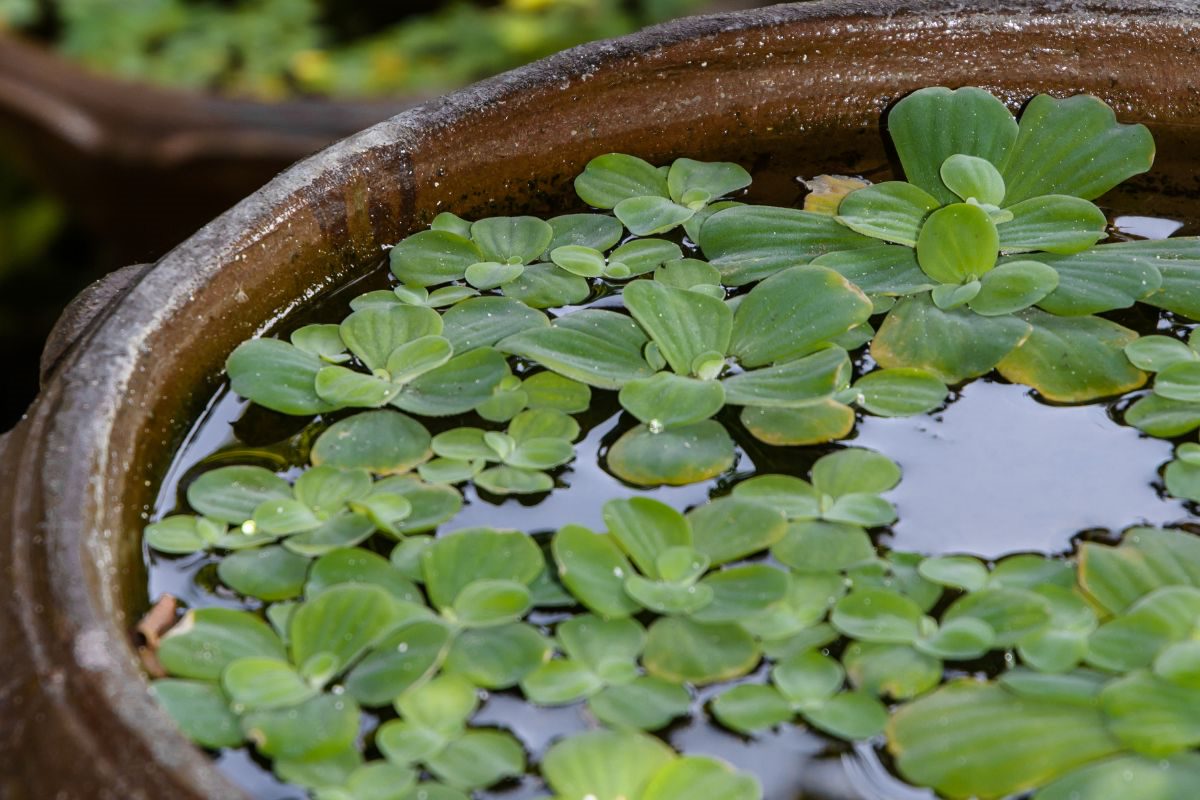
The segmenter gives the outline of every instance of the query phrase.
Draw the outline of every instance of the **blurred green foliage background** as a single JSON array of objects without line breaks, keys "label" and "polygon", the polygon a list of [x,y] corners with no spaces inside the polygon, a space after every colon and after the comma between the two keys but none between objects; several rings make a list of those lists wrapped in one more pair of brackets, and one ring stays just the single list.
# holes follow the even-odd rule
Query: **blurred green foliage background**
[{"label": "blurred green foliage background", "polygon": [[[16,36],[33,41],[95,72],[134,82],[145,82],[269,103],[299,97],[365,98],[430,97],[578,44],[631,32],[650,24],[691,13],[763,4],[724,0],[391,0],[0,0],[0,37]],[[64,305],[85,286],[128,259],[80,223],[73,212],[42,191],[28,177],[30,165],[18,163],[0,147],[0,345],[10,364],[0,397],[0,432],[14,425],[37,390],[37,367],[42,343]],[[145,252],[137,260],[152,261],[162,253]],[[96,202],[104,203],[105,187],[96,186]]]}]

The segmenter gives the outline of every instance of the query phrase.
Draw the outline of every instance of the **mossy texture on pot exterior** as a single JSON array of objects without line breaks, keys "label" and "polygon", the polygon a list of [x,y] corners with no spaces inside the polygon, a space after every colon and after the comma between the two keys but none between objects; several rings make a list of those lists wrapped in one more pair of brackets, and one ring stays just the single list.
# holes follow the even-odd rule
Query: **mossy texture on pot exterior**
[{"label": "mossy texture on pot exterior", "polygon": [[144,604],[139,532],[154,485],[187,427],[208,399],[232,347],[313,293],[364,273],[378,257],[380,244],[396,241],[448,209],[467,216],[561,211],[573,192],[570,180],[592,156],[620,150],[660,163],[679,155],[763,165],[782,176],[795,162],[877,174],[888,165],[876,127],[882,109],[908,91],[928,84],[981,85],[1004,97],[1090,92],[1149,125],[1159,145],[1156,174],[1170,176],[1147,213],[1171,214],[1175,198],[1198,192],[1200,103],[1187,84],[1200,67],[1193,45],[1198,28],[1192,3],[1011,3],[979,13],[940,3],[815,3],[676,22],[621,40],[589,45],[478,85],[378,125],[292,168],[169,254],[83,329],[78,342],[59,359],[29,415],[0,445],[0,578],[6,585],[0,619],[0,795],[17,798],[230,798],[239,796],[171,724],[150,696],[128,639],[135,611]]}]

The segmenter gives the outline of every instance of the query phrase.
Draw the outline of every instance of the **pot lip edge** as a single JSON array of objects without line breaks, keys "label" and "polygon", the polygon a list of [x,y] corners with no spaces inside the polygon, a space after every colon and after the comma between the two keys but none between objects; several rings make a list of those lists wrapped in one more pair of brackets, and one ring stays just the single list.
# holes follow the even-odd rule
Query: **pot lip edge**
[{"label": "pot lip edge", "polygon": [[[243,234],[277,218],[289,199],[329,175],[345,171],[365,151],[378,147],[418,144],[422,131],[456,122],[480,106],[525,89],[562,80],[566,71],[576,78],[585,71],[694,39],[796,22],[839,22],[854,17],[887,23],[896,17],[913,17],[935,10],[1000,20],[1031,12],[1066,18],[1100,12],[1114,16],[1145,15],[1147,20],[1169,22],[1173,14],[1195,11],[1195,4],[1184,1],[1126,0],[1117,3],[1085,2],[1048,3],[1020,0],[982,9],[943,0],[865,2],[861,0],[823,1],[688,18],[658,25],[625,37],[586,44],[473,85],[390,118],[334,144],[292,166],[194,234],[160,259],[120,302],[104,311],[102,319],[56,370],[54,402],[40,396],[28,414],[42,417],[52,449],[86,450],[95,460],[87,463],[101,467],[112,460],[105,446],[119,412],[112,398],[119,397],[142,356],[130,342],[140,340],[161,325],[187,297],[190,288],[201,285],[254,242]],[[99,587],[79,588],[90,603],[70,625],[75,634],[103,629],[110,642],[129,650],[129,643],[108,606],[94,597]],[[47,498],[47,519],[80,523],[78,530],[92,530],[82,523],[93,521],[82,504]],[[132,680],[145,689],[148,685],[140,671],[126,658],[117,659],[102,677],[112,687]],[[190,773],[199,765],[202,776],[223,780],[206,756],[193,752],[174,767]],[[104,493],[75,465],[76,480],[65,482],[70,489],[83,488],[89,501]],[[88,425],[60,424],[46,416],[60,411],[69,419],[91,407]],[[174,301],[147,305],[143,297],[157,286],[167,286]],[[173,741],[162,743],[174,752],[180,744],[194,750],[177,731]],[[140,710],[160,711],[144,690]],[[66,369],[82,364],[78,374],[66,377]],[[124,342],[125,350],[113,350]]]}]

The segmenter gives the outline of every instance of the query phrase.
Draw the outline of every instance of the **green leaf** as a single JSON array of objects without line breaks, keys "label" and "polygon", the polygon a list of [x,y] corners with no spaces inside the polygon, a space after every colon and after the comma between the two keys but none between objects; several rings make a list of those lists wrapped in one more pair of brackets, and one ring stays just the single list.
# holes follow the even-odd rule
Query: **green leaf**
[{"label": "green leaf", "polygon": [[745,407],[740,416],[741,422],[758,440],[775,445],[805,445],[833,441],[844,437],[853,429],[855,418],[853,409],[829,397],[824,400],[815,401],[793,408]]},{"label": "green leaf", "polygon": [[844,692],[804,710],[805,719],[812,725],[826,732],[845,739],[867,739],[879,734],[883,731],[888,722],[887,708],[876,698],[868,694],[859,692]]},{"label": "green leaf", "polygon": [[1046,399],[1057,402],[1082,402],[1124,393],[1142,386],[1147,376],[1131,365],[1124,355],[1124,348],[1138,336],[1134,331],[1107,320],[1093,317],[1060,317],[1031,308],[1020,315],[1031,327],[1031,335],[996,366],[1006,379],[1033,387]]},{"label": "green leaf", "polygon": [[[734,316],[731,342],[727,349],[747,368],[788,360],[810,352],[829,339],[846,332],[868,319],[871,313],[871,304],[864,294],[836,272],[827,268],[808,266],[787,269],[765,280],[742,299]],[[711,347],[722,352],[726,348]]]},{"label": "green leaf", "polygon": [[658,772],[650,782],[642,796],[643,800],[687,800],[702,796],[707,800],[762,800],[762,788],[754,777],[736,771],[728,765],[713,758],[702,756],[683,756],[672,762]]},{"label": "green leaf", "polygon": [[767,206],[739,206],[714,213],[702,226],[699,244],[711,264],[719,269],[725,285],[738,286],[757,281],[789,267],[805,263],[823,254],[878,246],[878,240],[855,233],[826,214]]},{"label": "green leaf", "polygon": [[231,662],[222,675],[221,683],[235,708],[251,710],[279,708],[297,705],[314,696],[319,689],[310,685],[286,662],[270,658],[248,657]]},{"label": "green leaf", "polygon": [[467,268],[464,275],[467,282],[476,289],[485,290],[495,289],[518,278],[524,273],[525,267],[521,264],[510,264],[494,262],[479,262]]},{"label": "green leaf", "polygon": [[502,731],[472,730],[450,743],[440,752],[425,761],[432,775],[452,786],[463,789],[488,787],[506,778],[521,776],[525,770],[525,755],[521,746],[511,734]]},{"label": "green leaf", "polygon": [[272,758],[282,759],[314,760],[334,755],[352,745],[358,733],[361,714],[356,704],[348,698],[321,694],[299,705],[287,708],[255,711],[247,714],[242,718],[242,725],[247,737],[252,741],[260,752]]},{"label": "green leaf", "polygon": [[564,376],[602,389],[617,389],[631,380],[650,377],[654,372],[641,355],[648,338],[638,325],[627,316],[604,310],[585,310],[558,318],[550,328],[523,332],[507,338],[498,344],[499,350],[532,360]]},{"label": "green leaf", "polygon": [[[395,699],[395,707],[405,722],[424,728],[445,739],[453,738],[461,733],[465,724],[475,713],[479,704],[478,690],[468,681],[459,676],[442,674],[401,694]],[[391,754],[384,747],[384,751],[391,759]]]},{"label": "green leaf", "polygon": [[921,228],[916,247],[918,262],[925,273],[939,282],[955,284],[980,278],[995,265],[999,246],[999,238],[996,226],[985,211],[976,206],[965,203],[955,203],[934,211]]},{"label": "green leaf", "polygon": [[230,379],[230,387],[237,394],[274,411],[297,415],[312,415],[332,410],[335,406],[324,400],[315,391],[316,374],[326,365],[322,359],[284,342],[272,339],[254,339],[241,343],[228,357],[225,366]]},{"label": "green leaf", "polygon": [[478,686],[489,689],[505,689],[516,685],[549,657],[550,644],[535,628],[523,622],[500,626],[465,630],[455,638],[446,660],[445,670],[460,674]]},{"label": "green leaf", "polygon": [[169,674],[180,677],[216,681],[227,665],[240,658],[255,656],[283,659],[285,655],[282,643],[266,623],[248,612],[217,608],[208,608],[190,611],[162,637],[157,653],[158,659]]},{"label": "green leaf", "polygon": [[917,293],[933,288],[935,282],[921,270],[913,247],[890,245],[884,245],[829,253],[812,260],[812,265],[833,269],[863,291],[871,295],[900,296]]},{"label": "green leaf", "polygon": [[948,393],[947,385],[927,371],[915,368],[878,369],[865,375],[855,382],[851,390],[856,404],[873,414],[889,417],[913,416],[933,411],[945,403]]},{"label": "green leaf", "polygon": [[846,384],[851,369],[849,357],[842,347],[830,346],[812,354],[776,365],[730,375],[721,380],[726,403],[758,407],[798,408],[828,397]]},{"label": "green leaf", "polygon": [[451,342],[455,354],[461,355],[478,348],[493,347],[501,340],[526,330],[548,328],[549,321],[545,314],[509,297],[488,296],[472,298],[456,304],[443,315],[443,336]]},{"label": "green leaf", "polygon": [[692,615],[712,602],[713,596],[711,588],[701,585],[650,580],[635,574],[625,578],[625,591],[642,606],[661,615]]},{"label": "green leaf", "polygon": [[760,660],[760,651],[754,639],[740,627],[730,624],[703,624],[679,617],[662,617],[650,626],[642,662],[648,673],[668,681],[687,682],[700,685],[733,679],[751,671]]},{"label": "green leaf", "polygon": [[607,620],[589,615],[580,615],[561,622],[556,629],[556,635],[567,655],[571,658],[579,661],[596,674],[609,679],[616,675],[630,675],[630,668],[635,664],[644,644],[645,631],[637,621],[628,619]]},{"label": "green leaf", "polygon": [[150,547],[161,552],[173,554],[189,554],[215,547],[228,535],[224,524],[206,518],[189,515],[173,515],[147,526],[144,531],[145,540]]},{"label": "green leaf", "polygon": [[823,517],[830,522],[848,523],[865,527],[878,527],[893,524],[897,519],[897,514],[891,503],[875,495],[867,493],[852,493],[838,497],[830,507],[824,512]]},{"label": "green leaf", "polygon": [[1041,630],[1051,619],[1050,604],[1043,596],[1029,590],[1007,587],[989,587],[960,597],[947,609],[942,619],[943,626],[965,617],[985,622],[996,634],[995,643],[996,647],[1008,647],[1016,644],[1025,637]]},{"label": "green leaf", "polygon": [[1070,254],[1086,250],[1107,236],[1107,220],[1103,212],[1089,201],[1061,194],[1048,194],[1027,199],[1006,208],[1013,216],[1011,220],[998,226],[1000,249],[1007,253],[1042,251],[1060,254]]},{"label": "green leaf", "polygon": [[346,548],[332,551],[321,556],[312,565],[305,588],[305,594],[311,598],[335,586],[350,584],[367,584],[381,587],[388,591],[395,599],[411,603],[423,604],[423,598],[410,580],[390,562],[374,552],[361,548]]},{"label": "green leaf", "polygon": [[915,649],[921,653],[941,659],[961,660],[979,658],[996,644],[996,633],[987,622],[973,617],[965,616],[953,620],[947,621],[930,634],[915,642]]},{"label": "green leaf", "polygon": [[1161,370],[1156,377],[1154,385],[1154,394],[1172,400],[1194,403],[1200,401],[1200,364],[1189,361],[1169,365]]},{"label": "green leaf", "polygon": [[313,529],[288,538],[281,544],[288,550],[310,558],[323,555],[344,548],[351,548],[367,539],[376,530],[374,522],[366,516],[356,513],[341,513]]},{"label": "green leaf", "polygon": [[533,309],[550,308],[580,304],[586,300],[591,293],[591,286],[586,279],[567,272],[551,264],[539,263],[526,266],[519,277],[504,285],[502,290],[508,299],[522,303]]},{"label": "green leaf", "polygon": [[[1038,305],[1045,310],[1063,316],[1086,315],[1130,306],[1139,299],[1153,297],[1163,284],[1163,277],[1157,265],[1161,263],[1152,252],[1143,255],[1136,250],[1119,249],[1124,244],[1144,244],[1137,242],[1117,245],[1103,245],[1069,256],[1058,256],[1040,253],[1021,256],[1023,260],[1036,260],[1053,268],[1059,275],[1059,286]],[[1175,298],[1174,293],[1161,295],[1165,298]]]},{"label": "green leaf", "polygon": [[1200,586],[1200,545],[1195,536],[1184,531],[1135,528],[1127,532],[1121,546],[1114,548],[1092,543],[1081,544],[1079,564],[1079,584],[1105,610],[1114,613],[1124,611],[1141,598],[1162,587],[1177,586]]},{"label": "green leaf", "polygon": [[925,369],[947,384],[953,384],[987,373],[1031,334],[1032,326],[1025,320],[1007,316],[983,317],[966,310],[940,311],[926,296],[902,299],[888,315],[872,343],[871,354],[880,365],[886,368],[911,367]]},{"label": "green leaf", "polygon": [[841,689],[845,676],[842,666],[834,659],[815,651],[809,651],[794,655],[778,663],[771,672],[772,682],[784,697],[796,707],[802,707],[829,699]]},{"label": "green leaf", "polygon": [[1200,466],[1177,458],[1177,459],[1167,464],[1164,475],[1167,493],[1173,497],[1200,502]]},{"label": "green leaf", "polygon": [[473,477],[476,486],[492,494],[501,496],[511,494],[536,494],[551,491],[554,487],[554,480],[547,474],[538,470],[507,466],[487,468]]},{"label": "green leaf", "polygon": [[391,402],[396,406],[411,413],[432,416],[446,416],[467,412],[490,397],[494,388],[509,372],[504,357],[492,348],[479,348],[448,360],[446,364],[423,374],[407,384]]},{"label": "green leaf", "polygon": [[296,499],[321,517],[327,517],[341,511],[347,503],[364,498],[371,491],[372,483],[369,473],[361,469],[347,470],[331,466],[326,465],[309,468],[298,477],[293,487]]},{"label": "green leaf", "polygon": [[383,369],[388,365],[389,356],[399,347],[424,336],[435,336],[441,333],[443,325],[440,315],[431,309],[417,306],[396,305],[384,308],[368,308],[353,312],[343,320],[340,326],[340,336],[347,346],[371,371]]},{"label": "green leaf", "polygon": [[314,384],[317,394],[334,408],[369,408],[381,406],[393,399],[399,391],[399,386],[379,377],[368,375],[340,366],[329,366],[321,369],[317,374]]},{"label": "green leaf", "polygon": [[611,446],[606,456],[607,465],[618,478],[643,487],[660,484],[684,485],[710,479],[732,467],[736,456],[732,439],[721,424],[713,420],[704,420],[694,424],[674,427],[655,433],[645,425],[639,425],[626,432]]},{"label": "green leaf", "polygon": [[791,523],[784,538],[771,549],[772,555],[782,563],[802,572],[819,572],[840,571],[859,564],[872,561],[876,556],[875,549],[865,531],[860,527],[851,524],[817,521]]},{"label": "green leaf", "polygon": [[218,468],[204,473],[187,487],[187,503],[199,513],[216,520],[236,525],[240,525],[253,517],[255,511],[262,503],[272,500],[291,500],[293,491],[287,482],[270,471],[260,467],[238,465]]},{"label": "green leaf", "polygon": [[898,700],[910,699],[937,686],[942,678],[942,665],[939,659],[921,652],[907,645],[855,642],[848,646],[842,658],[849,679],[855,687],[879,696],[889,696]]},{"label": "green leaf", "polygon": [[625,289],[623,295],[626,306],[634,318],[658,345],[660,351],[675,372],[683,375],[690,374],[698,357],[709,352],[725,353],[729,346],[733,315],[725,304],[716,299],[685,290],[665,286],[655,281],[644,280],[631,283]]},{"label": "green leaf", "polygon": [[837,221],[855,231],[866,236],[911,247],[916,246],[918,235],[925,217],[942,205],[938,200],[916,185],[900,181],[889,181],[853,191],[844,198],[838,208]]},{"label": "green leaf", "polygon": [[716,697],[711,706],[712,713],[722,725],[738,732],[747,734],[787,722],[795,715],[791,704],[774,687],[756,684],[742,684],[725,691]]},{"label": "green leaf", "polygon": [[982,589],[988,584],[989,574],[986,565],[976,558],[969,556],[943,556],[924,559],[918,567],[919,574],[924,578],[937,584],[970,592]]},{"label": "green leaf", "polygon": [[998,316],[1020,311],[1040,302],[1058,286],[1059,276],[1053,268],[1036,261],[1007,261],[986,273],[981,280],[979,293],[969,301],[970,310],[985,316]]},{"label": "green leaf", "polygon": [[387,410],[360,413],[334,423],[319,436],[313,446],[310,457],[314,465],[328,465],[345,468],[364,468],[376,474],[396,474],[406,472],[430,457],[430,435],[423,425],[405,414]]},{"label": "green leaf", "polygon": [[701,192],[713,199],[728,195],[751,184],[751,175],[737,163],[723,162],[701,162],[686,158],[679,158],[673,162],[667,176],[667,184],[670,197],[676,202],[686,204],[688,193]]},{"label": "green leaf", "polygon": [[427,593],[432,604],[440,609],[449,608],[456,602],[460,592],[473,582],[481,580],[513,581],[528,586],[544,568],[544,560],[540,551],[531,538],[521,532],[479,528],[455,531],[439,538],[422,553],[422,566]]},{"label": "green leaf", "polygon": [[454,619],[466,627],[487,627],[519,621],[532,606],[532,597],[526,585],[515,581],[490,579],[474,581],[463,588],[454,601],[453,613]]},{"label": "green leaf", "polygon": [[912,600],[897,592],[871,588],[856,589],[837,603],[830,618],[834,627],[848,636],[867,642],[905,644],[915,641],[920,635],[922,611]]},{"label": "green leaf", "polygon": [[411,511],[404,519],[394,524],[395,529],[402,534],[418,533],[432,529],[454,517],[462,507],[462,496],[452,487],[428,484],[413,475],[400,475],[379,481],[374,485],[373,494],[389,494],[398,495],[408,501]]},{"label": "green leaf", "polygon": [[1101,713],[1095,708],[1021,697],[995,685],[960,679],[902,707],[893,717],[889,731],[889,746],[901,774],[911,783],[932,787],[949,798],[1002,798],[1047,783],[1077,767],[1118,752],[1119,745],[1107,731]]},{"label": "green leaf", "polygon": [[557,248],[551,252],[550,257],[555,264],[573,274],[586,278],[594,278],[603,275],[606,265],[606,261],[602,253],[598,250],[586,247],[568,245]]},{"label": "green leaf", "polygon": [[424,374],[445,364],[451,358],[453,351],[451,343],[444,337],[431,335],[420,337],[397,347],[388,358],[385,368],[392,382],[398,384],[405,384]]},{"label": "green leaf", "polygon": [[300,596],[310,564],[309,559],[291,552],[281,547],[272,546],[241,551],[227,555],[217,565],[218,575],[222,582],[240,594],[268,601],[284,600]]},{"label": "green leaf", "polygon": [[930,87],[913,92],[894,106],[887,117],[887,127],[898,154],[907,180],[932,194],[942,203],[955,203],[957,199],[941,180],[940,169],[948,158],[959,154],[981,158],[1000,168],[1005,164],[1018,134],[1017,124],[1003,102],[982,89],[969,87],[953,90],[942,87]]},{"label": "green leaf", "polygon": [[303,667],[309,659],[322,654],[329,654],[335,658],[337,671],[342,671],[364,652],[378,642],[398,621],[399,611],[392,596],[383,588],[366,584],[344,584],[331,587],[297,607],[291,619],[289,637],[293,663]]},{"label": "green leaf", "polygon": [[660,372],[649,378],[631,381],[621,388],[619,398],[621,405],[641,422],[666,428],[689,425],[710,418],[725,405],[725,390],[721,383],[706,381],[666,372]]},{"label": "green leaf", "polygon": [[339,363],[350,358],[345,353],[345,346],[341,339],[338,326],[330,324],[311,324],[299,328],[291,333],[289,337],[292,344],[302,351],[313,354],[331,363]]},{"label": "green leaf", "polygon": [[470,222],[451,212],[441,212],[434,217],[430,224],[430,228],[433,230],[450,232],[466,238],[470,237]]},{"label": "green leaf", "polygon": [[[742,493],[716,499],[692,509],[686,516],[692,530],[692,544],[696,550],[708,557],[714,566],[741,559],[764,550],[782,539],[787,530],[786,518],[779,507],[754,492],[757,487],[751,486],[749,491],[743,489]],[[740,484],[738,489],[751,484],[754,480]]]},{"label": "green leaf", "polygon": [[663,233],[671,230],[690,219],[695,213],[693,209],[676,203],[667,198],[652,196],[641,196],[621,200],[614,208],[614,214],[633,234],[640,236],[648,236]]},{"label": "green leaf", "polygon": [[1063,100],[1040,94],[1029,102],[1022,113],[1019,133],[1003,172],[1007,189],[1004,205],[1009,206],[1029,198],[1052,194],[1072,195],[1088,200],[1098,197],[1130,177],[1149,170],[1154,154],[1153,138],[1144,125],[1119,125],[1112,109],[1096,97],[1081,94]]},{"label": "green leaf", "polygon": [[528,216],[486,218],[471,224],[471,238],[485,256],[478,261],[490,261],[511,264],[528,264],[537,259],[546,249],[554,235],[553,227],[539,218]]},{"label": "green leaf", "polygon": [[213,749],[239,746],[244,739],[237,717],[229,708],[229,702],[217,684],[207,681],[163,679],[154,681],[151,685],[151,692],[187,737],[200,746]]},{"label": "green leaf", "polygon": [[1153,670],[1156,675],[1179,686],[1192,689],[1200,688],[1200,641],[1192,640],[1170,645],[1161,652],[1155,660]]},{"label": "green leaf", "polygon": [[[678,245],[669,241],[658,239],[635,239],[620,246],[611,253],[608,260],[610,270],[613,264],[623,264],[629,271],[629,276],[641,275],[654,270],[662,265],[682,258],[682,251]],[[712,282],[719,283],[719,278]]]},{"label": "green leaf", "polygon": [[1163,438],[1170,438],[1178,436],[1200,427],[1200,408],[1197,404],[1166,399],[1152,394],[1141,398],[1125,412],[1125,421],[1150,435]]},{"label": "green leaf", "polygon": [[1005,185],[998,169],[989,160],[970,155],[956,154],[948,157],[942,164],[938,172],[944,185],[964,201],[974,200],[981,204],[997,206],[1002,202],[1005,192]]},{"label": "green leaf", "polygon": [[449,648],[451,633],[448,627],[440,621],[415,619],[406,623],[389,634],[349,672],[345,680],[346,691],[359,702],[371,706],[386,704],[409,688],[431,676],[441,664]]},{"label": "green leaf", "polygon": [[445,231],[434,230],[420,232],[406,238],[393,247],[389,255],[391,272],[403,283],[412,286],[429,286],[444,283],[462,278],[467,267],[484,259],[482,250],[473,242],[461,235]]},{"label": "green leaf", "polygon": [[[667,262],[655,270],[654,280],[669,286],[688,289],[704,285],[719,285],[721,281],[720,271],[707,262],[689,258]],[[655,240],[637,240],[631,244]]]},{"label": "green leaf", "polygon": [[611,209],[624,199],[643,196],[669,196],[667,177],[656,168],[642,159],[623,154],[612,153],[593,158],[574,182],[576,192],[583,201],[596,208]]},{"label": "green leaf", "polygon": [[1126,355],[1134,366],[1147,371],[1158,372],[1176,364],[1200,361],[1200,355],[1180,340],[1164,335],[1150,335],[1141,337],[1128,344],[1125,348]]},{"label": "green leaf", "polygon": [[1149,759],[1134,755],[1119,756],[1083,766],[1039,790],[1034,800],[1123,800],[1136,796],[1185,800],[1200,780],[1200,757],[1192,753],[1181,753],[1166,759]]},{"label": "green leaf", "polygon": [[931,291],[930,296],[936,306],[943,310],[950,310],[963,306],[975,298],[980,292],[982,285],[979,280],[973,280],[962,285],[952,284],[940,284]]},{"label": "green leaf", "polygon": [[1089,638],[1086,659],[1091,664],[1110,671],[1125,672],[1141,667],[1148,667],[1162,651],[1174,643],[1185,640],[1190,636],[1200,603],[1200,593],[1193,586],[1170,586],[1155,590],[1136,602],[1122,615],[1103,624]]},{"label": "green leaf", "polygon": [[626,499],[615,499],[605,503],[603,511],[604,519],[612,535],[644,575],[655,579],[659,578],[658,559],[660,555],[671,548],[692,546],[692,536],[690,526],[684,516],[662,502],[642,497],[634,497]]},{"label": "green leaf", "polygon": [[692,698],[686,688],[676,683],[649,676],[640,676],[625,684],[607,686],[589,699],[588,708],[597,719],[606,725],[621,729],[656,730],[665,726],[674,719],[688,714]]},{"label": "green leaf", "polygon": [[632,800],[640,797],[651,778],[676,757],[672,750],[659,739],[641,733],[595,730],[568,737],[551,746],[542,761],[541,772],[559,800]]},{"label": "green leaf", "polygon": [[[807,481],[787,475],[758,475],[735,486],[733,490],[733,497],[749,500],[778,510],[784,514],[787,519],[818,519],[821,513],[821,495]],[[694,513],[698,512],[706,506],[701,506]]]},{"label": "green leaf", "polygon": [[624,231],[620,223],[614,218],[607,215],[587,213],[561,215],[548,220],[555,235],[546,249],[546,255],[551,254],[557,247],[572,246],[584,247],[601,251],[607,250],[619,242]]},{"label": "green leaf", "polygon": [[570,704],[594,694],[603,688],[604,682],[583,664],[569,659],[557,659],[543,663],[521,681],[521,690],[528,701],[540,706],[554,706]]},{"label": "green leaf", "polygon": [[587,608],[605,617],[616,618],[625,617],[638,610],[638,604],[624,593],[624,578],[634,572],[612,536],[594,533],[581,526],[569,524],[560,529],[551,543],[560,578],[569,591]]},{"label": "green leaf", "polygon": [[738,622],[763,611],[784,598],[789,588],[789,575],[778,568],[760,564],[750,564],[731,567],[712,573],[701,582],[698,587],[707,587],[712,592],[712,600],[691,615],[698,622]]},{"label": "green leaf", "polygon": [[1175,684],[1145,671],[1137,671],[1110,683],[1101,691],[1101,703],[1107,719],[1109,730],[1126,746],[1148,757],[1165,757],[1200,744],[1200,695],[1193,689]]},{"label": "green leaf", "polygon": [[847,448],[821,457],[813,466],[811,474],[813,486],[819,491],[835,498],[852,493],[878,493],[890,490],[899,482],[901,473],[898,465],[885,455],[861,448]]}]

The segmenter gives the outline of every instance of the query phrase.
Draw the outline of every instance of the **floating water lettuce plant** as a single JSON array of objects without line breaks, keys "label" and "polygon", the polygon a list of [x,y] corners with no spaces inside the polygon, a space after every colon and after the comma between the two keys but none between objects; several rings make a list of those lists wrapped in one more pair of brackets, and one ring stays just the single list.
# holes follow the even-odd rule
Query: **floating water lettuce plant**
[{"label": "floating water lettuce plant", "polygon": [[[286,449],[228,449],[186,477],[179,507],[145,527],[150,549],[207,566],[214,592],[244,608],[193,607],[152,647],[161,675],[152,688],[184,733],[204,748],[251,747],[281,778],[323,800],[466,800],[472,792],[539,780],[561,800],[760,800],[758,780],[714,758],[678,754],[649,732],[702,713],[741,736],[801,724],[841,740],[888,745],[900,775],[947,798],[1000,798],[1029,791],[1035,800],[1189,798],[1200,778],[1200,540],[1183,531],[1131,528],[1118,546],[1084,541],[1069,559],[1023,554],[995,561],[887,550],[887,530],[905,511],[888,500],[903,471],[887,454],[839,443],[813,453],[799,448],[850,438],[857,417],[932,414],[952,397],[949,386],[995,371],[1055,402],[1086,402],[1154,385],[1127,408],[1125,422],[1167,439],[1200,428],[1200,354],[1176,334],[1200,313],[1200,238],[1104,243],[1108,221],[1092,200],[1151,165],[1153,144],[1145,127],[1123,124],[1096,98],[1033,98],[1018,122],[1000,100],[980,90],[931,88],[904,97],[887,117],[904,180],[818,179],[802,210],[744,204],[750,174],[737,165],[679,159],[664,168],[621,153],[595,157],[574,184],[591,213],[470,220],[445,212],[390,251],[391,285],[355,296],[344,319],[241,344],[227,360],[231,389],[262,407],[296,417]],[[603,499],[599,532],[562,517],[535,533],[454,521],[465,503],[499,504],[498,523],[522,525],[511,513],[595,465],[581,461],[583,434],[624,493]],[[480,710],[491,692],[536,707],[573,708],[586,726],[539,753]],[[1168,493],[1200,503],[1200,444],[1182,442],[1164,473]],[[1172,312],[1158,334],[1142,337],[1102,315],[1140,302]],[[714,480],[707,501],[677,509],[636,489]],[[740,456],[777,451],[788,474],[754,474]]]},{"label": "floating water lettuce plant", "polygon": [[[888,116],[888,128],[908,182],[893,181],[848,192],[835,215],[747,206],[715,213],[701,230],[700,245],[730,283],[759,279],[800,261],[836,269],[890,311],[872,343],[871,354],[883,367],[920,367],[953,384],[997,369],[1010,380],[1028,384],[1053,401],[1078,402],[1122,393],[1141,385],[1145,375],[1119,356],[1136,333],[1093,314],[1129,306],[1140,300],[1184,313],[1200,311],[1182,275],[1197,263],[1192,241],[1123,243],[1093,247],[1107,233],[1104,215],[1089,201],[1150,166],[1155,148],[1144,126],[1119,124],[1106,104],[1085,95],[1061,100],[1042,95],[1031,100],[1018,125],[1002,102],[982,90],[933,88],[917,91],[899,102]],[[1159,263],[1168,264],[1168,280]]]}]

